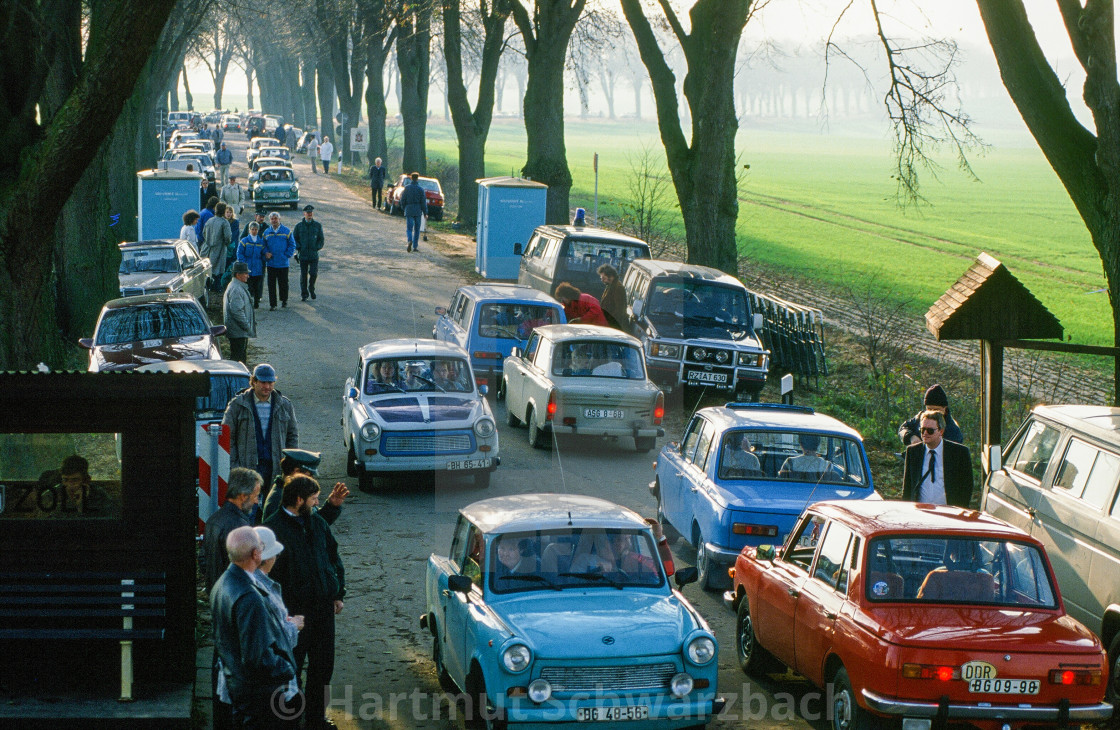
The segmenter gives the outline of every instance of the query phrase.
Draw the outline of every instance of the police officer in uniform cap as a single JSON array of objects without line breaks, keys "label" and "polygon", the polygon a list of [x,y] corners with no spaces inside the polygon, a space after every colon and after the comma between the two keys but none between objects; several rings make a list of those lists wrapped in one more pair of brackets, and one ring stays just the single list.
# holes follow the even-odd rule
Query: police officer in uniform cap
[{"label": "police officer in uniform cap", "polygon": [[[280,509],[283,485],[287,479],[299,475],[314,477],[318,475],[318,468],[321,462],[321,453],[302,449],[282,449],[281,473],[274,481],[261,509],[261,521],[267,520]],[[328,498],[315,511],[329,524],[333,524],[341,513],[341,506],[350,493],[346,485],[340,482],[335,484]]]}]

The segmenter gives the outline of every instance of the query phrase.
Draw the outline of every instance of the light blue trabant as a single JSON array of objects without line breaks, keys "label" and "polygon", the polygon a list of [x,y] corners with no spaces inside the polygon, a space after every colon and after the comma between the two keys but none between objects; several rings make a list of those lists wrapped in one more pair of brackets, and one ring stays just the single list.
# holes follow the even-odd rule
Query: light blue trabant
[{"label": "light blue trabant", "polygon": [[[461,509],[448,556],[430,556],[426,582],[426,611],[420,623],[433,634],[433,657],[442,687],[467,692],[468,723],[492,727],[527,728],[579,722],[622,724],[629,728],[701,728],[721,710],[725,702],[716,696],[718,644],[704,619],[668,581],[649,524],[633,511],[601,499],[569,494],[531,494],[487,499]],[[695,580],[695,569],[686,568],[675,575],[678,587]]]},{"label": "light blue trabant", "polygon": [[494,417],[485,398],[486,386],[476,386],[466,352],[456,345],[425,339],[399,339],[374,342],[360,348],[355,371],[344,385],[342,404],[343,441],[348,450],[347,475],[358,478],[358,487],[364,491],[372,489],[374,477],[403,472],[444,472],[473,476],[476,487],[488,488],[492,471],[500,464],[498,436]]}]

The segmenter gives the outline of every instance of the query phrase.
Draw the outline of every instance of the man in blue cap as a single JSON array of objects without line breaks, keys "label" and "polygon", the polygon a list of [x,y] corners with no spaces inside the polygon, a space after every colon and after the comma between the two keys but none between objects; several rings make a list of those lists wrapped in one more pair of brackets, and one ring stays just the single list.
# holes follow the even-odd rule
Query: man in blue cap
[{"label": "man in blue cap", "polygon": [[270,364],[261,363],[254,368],[250,381],[250,387],[233,398],[228,405],[222,423],[230,427],[230,466],[254,469],[260,474],[265,484],[271,484],[274,475],[279,474],[282,450],[298,448],[298,426],[292,403],[275,388],[277,377],[276,371]]}]

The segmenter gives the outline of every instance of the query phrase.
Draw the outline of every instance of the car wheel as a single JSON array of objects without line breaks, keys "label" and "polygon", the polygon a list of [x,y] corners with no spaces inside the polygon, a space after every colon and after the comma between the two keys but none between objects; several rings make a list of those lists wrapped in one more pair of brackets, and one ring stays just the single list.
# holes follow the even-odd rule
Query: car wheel
[{"label": "car wheel", "polygon": [[1108,654],[1110,661],[1111,669],[1108,684],[1106,690],[1106,700],[1115,706],[1120,699],[1120,633],[1119,631],[1109,644]]},{"label": "car wheel", "polygon": [[297,210],[298,206],[298,201],[296,202],[290,203],[289,206],[291,210]]},{"label": "car wheel", "polygon": [[457,693],[458,689],[446,669],[442,661],[442,654],[440,649],[438,635],[433,638],[433,661],[437,673],[439,685],[446,693]]},{"label": "car wheel", "polygon": [[857,704],[855,694],[845,668],[841,666],[833,677],[832,730],[870,730],[872,724],[870,714]]},{"label": "car wheel", "polygon": [[204,310],[208,309],[209,303],[209,292],[204,283],[203,289],[201,295],[198,300],[200,305]]},{"label": "car wheel", "polygon": [[361,474],[362,470],[361,466],[359,465],[353,443],[352,441],[348,448],[347,462],[346,467],[348,477],[357,477]]},{"label": "car wheel", "polygon": [[635,437],[635,446],[637,451],[643,453],[647,453],[655,447],[656,443],[655,437]]},{"label": "car wheel", "polygon": [[504,384],[504,380],[499,378],[497,381],[495,391],[495,399],[498,401],[504,401],[506,396]]},{"label": "car wheel", "polygon": [[475,489],[487,489],[490,485],[492,472],[488,471],[480,471],[475,473],[473,477]]},{"label": "car wheel", "polygon": [[740,667],[745,674],[750,675],[764,674],[774,670],[776,661],[769,652],[759,645],[753,631],[753,623],[751,618],[748,600],[744,595],[740,600],[737,613],[736,632],[736,652]]},{"label": "car wheel", "polygon": [[534,411],[530,409],[527,415],[528,435],[528,441],[530,446],[535,449],[545,449],[547,445],[544,432],[538,427],[536,420]]},{"label": "car wheel", "polygon": [[[507,405],[506,424],[511,427],[517,428],[521,425],[521,421],[515,413],[512,404],[507,401]],[[505,395],[503,391],[503,397]]]},{"label": "car wheel", "polygon": [[465,725],[469,728],[484,728],[488,730],[505,730],[506,722],[497,720],[495,708],[489,702],[484,680],[476,668],[468,679],[468,707],[466,711]]},{"label": "car wheel", "polygon": [[657,501],[657,518],[661,525],[663,534],[669,539],[670,543],[674,542],[676,538],[680,537],[679,533],[668,520],[663,510],[663,503],[660,497]]},{"label": "car wheel", "polygon": [[360,467],[358,477],[358,487],[360,491],[369,493],[374,491],[374,474]]},{"label": "car wheel", "polygon": [[697,537],[694,545],[696,549],[696,565],[698,572],[698,582],[701,588],[706,591],[713,591],[725,588],[727,581],[720,577],[720,572],[726,579],[726,573],[720,570],[719,564],[713,560],[706,547],[706,542],[701,533],[697,532]]}]

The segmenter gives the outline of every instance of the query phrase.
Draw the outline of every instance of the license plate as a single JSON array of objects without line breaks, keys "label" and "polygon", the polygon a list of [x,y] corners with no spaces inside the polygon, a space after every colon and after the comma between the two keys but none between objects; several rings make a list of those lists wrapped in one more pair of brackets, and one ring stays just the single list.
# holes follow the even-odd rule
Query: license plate
[{"label": "license plate", "polygon": [[649,708],[645,706],[632,706],[630,707],[601,707],[577,708],[577,721],[584,722],[605,722],[649,719]]},{"label": "license plate", "polygon": [[492,464],[492,459],[486,458],[484,459],[464,460],[449,462],[446,467],[449,470],[468,470],[489,468]]},{"label": "license plate", "polygon": [[588,408],[584,410],[584,417],[591,419],[600,419],[604,418],[621,419],[625,417],[623,410],[615,409],[602,409]]},{"label": "license plate", "polygon": [[969,686],[969,691],[973,693],[998,694],[1011,694],[1034,695],[1039,694],[1040,680],[987,678],[970,679]]},{"label": "license plate", "polygon": [[692,370],[688,372],[688,382],[694,382],[720,384],[727,384],[728,380],[728,374],[721,372],[712,372]]}]

